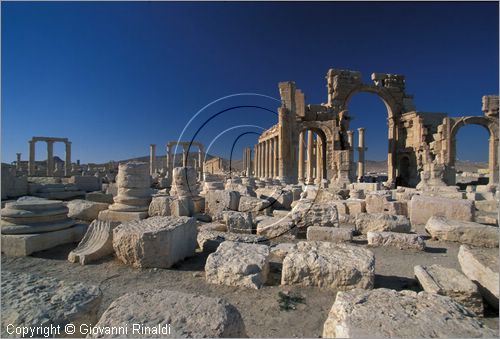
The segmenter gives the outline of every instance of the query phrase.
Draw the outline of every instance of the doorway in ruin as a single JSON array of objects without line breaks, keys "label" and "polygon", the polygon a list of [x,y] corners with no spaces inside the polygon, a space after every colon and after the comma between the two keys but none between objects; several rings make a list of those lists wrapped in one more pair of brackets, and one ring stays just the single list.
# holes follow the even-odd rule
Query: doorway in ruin
[{"label": "doorway in ruin", "polygon": [[398,169],[398,175],[396,179],[396,186],[400,186],[409,187],[410,185],[410,160],[408,155],[403,155],[400,159]]},{"label": "doorway in ruin", "polygon": [[349,96],[347,103],[347,108],[349,113],[350,119],[349,129],[354,132],[353,141],[355,169],[356,178],[360,178],[357,165],[359,158],[359,128],[364,128],[365,162],[365,171],[363,181],[386,181],[391,175],[392,166],[390,163],[392,160],[389,138],[388,119],[391,115],[391,109],[383,98],[377,93],[365,91],[357,91]]},{"label": "doorway in ruin", "polygon": [[302,128],[299,132],[298,154],[296,158],[298,161],[298,181],[307,184],[314,184],[321,185],[322,180],[328,178],[327,143],[327,139],[325,134],[320,128]]},{"label": "doorway in ruin", "polygon": [[487,125],[471,122],[458,125],[452,129],[451,137],[450,162],[451,167],[455,170],[455,183],[463,189],[469,184],[476,185],[487,185],[491,180],[490,168],[494,168],[494,160],[489,158],[489,153],[496,151],[491,149],[492,145],[489,141],[491,140],[491,133]]}]

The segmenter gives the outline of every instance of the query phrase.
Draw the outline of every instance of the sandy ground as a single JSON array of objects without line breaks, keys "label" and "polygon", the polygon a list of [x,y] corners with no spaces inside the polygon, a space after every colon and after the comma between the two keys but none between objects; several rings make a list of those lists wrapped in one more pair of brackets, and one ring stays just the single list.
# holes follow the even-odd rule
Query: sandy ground
[{"label": "sandy ground", "polygon": [[[66,260],[69,253],[76,245],[67,245],[36,253],[33,257],[2,257],[2,270],[27,272],[72,281],[76,281],[99,285],[103,292],[103,299],[99,315],[106,309],[113,300],[127,292],[145,289],[161,288],[178,291],[196,293],[223,298],[237,307],[242,315],[249,337],[321,337],[323,324],[335,298],[335,291],[317,288],[279,286],[279,272],[275,272],[274,283],[258,290],[206,284],[203,275],[203,270],[207,254],[199,253],[170,269],[134,269],[123,264],[113,257],[104,258],[98,262],[85,266],[70,263]],[[420,290],[413,273],[413,266],[420,264],[438,264],[460,270],[457,256],[459,245],[454,243],[447,243],[427,240],[428,249],[424,252],[406,251],[390,248],[371,248],[376,257],[376,268],[375,287]],[[278,304],[278,295],[279,291],[293,291],[305,297],[305,304],[299,304],[296,310],[281,311]],[[486,325],[498,331],[498,313],[488,309],[484,321]],[[354,243],[358,246],[366,246],[366,241],[361,237],[357,237]],[[418,233],[424,233],[419,228]]]}]

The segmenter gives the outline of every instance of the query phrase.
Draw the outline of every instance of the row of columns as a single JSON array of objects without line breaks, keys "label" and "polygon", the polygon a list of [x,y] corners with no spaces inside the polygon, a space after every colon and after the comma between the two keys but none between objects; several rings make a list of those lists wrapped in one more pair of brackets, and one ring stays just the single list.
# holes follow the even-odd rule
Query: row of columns
[{"label": "row of columns", "polygon": [[[166,152],[165,169],[168,177],[171,178],[173,169],[175,166],[175,158],[173,155],[173,147],[175,144],[170,143],[166,145]],[[202,177],[204,160],[204,156],[202,147],[197,144],[193,144],[198,147],[198,159],[194,159],[194,165],[195,170],[199,172],[200,178]],[[151,175],[156,172],[156,145],[152,144],[150,146],[150,169]],[[188,166],[188,154],[187,152],[189,143],[184,143],[181,145],[182,149],[182,166],[184,167]]]},{"label": "row of columns", "polygon": [[307,160],[304,155],[304,149],[306,145],[304,135],[306,131],[299,132],[299,144],[298,167],[298,180],[303,183],[310,184],[321,184],[321,182],[325,177],[325,165],[323,161],[324,156],[323,151],[324,146],[322,140],[318,135],[315,141],[313,131],[309,130],[307,132],[307,145],[306,149],[307,155]]},{"label": "row of columns", "polygon": [[351,165],[352,163],[351,180],[353,181],[358,180],[356,181],[361,182],[365,174],[365,151],[366,151],[364,134],[365,130],[364,128],[358,128],[358,149],[357,147],[358,152],[357,173],[357,177],[355,177],[354,150],[355,150],[354,143],[354,131],[351,130],[347,131],[349,149],[350,151],[349,156]]},{"label": "row of columns", "polygon": [[[47,148],[47,155],[46,176],[54,176],[54,159],[53,144],[56,142],[65,142],[65,168],[64,170],[65,176],[69,176],[71,173],[71,141],[66,141],[56,140],[41,138],[39,141],[34,139],[29,141],[29,150],[28,171],[28,175],[33,176],[35,175],[35,150],[36,142],[41,141],[46,142]],[[20,153],[18,157],[18,162],[20,162]]]},{"label": "row of columns", "polygon": [[279,144],[278,136],[276,136],[263,141],[258,143],[255,147],[255,157],[254,161],[255,165],[254,172],[255,176],[261,178],[279,178],[278,167],[278,142]]},{"label": "row of columns", "polygon": [[245,172],[247,177],[250,177],[252,174],[252,153],[251,148],[245,148],[243,151],[243,168]]}]

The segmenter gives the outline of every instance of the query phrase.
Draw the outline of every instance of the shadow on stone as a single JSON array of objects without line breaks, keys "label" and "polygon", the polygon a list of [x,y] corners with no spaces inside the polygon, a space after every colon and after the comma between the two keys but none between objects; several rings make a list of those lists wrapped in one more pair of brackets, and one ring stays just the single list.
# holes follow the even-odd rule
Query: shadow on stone
[{"label": "shadow on stone", "polygon": [[405,290],[412,290],[418,292],[422,290],[417,281],[414,279],[404,277],[394,276],[387,276],[376,274],[375,277],[374,288],[384,288],[393,289],[398,291]]}]

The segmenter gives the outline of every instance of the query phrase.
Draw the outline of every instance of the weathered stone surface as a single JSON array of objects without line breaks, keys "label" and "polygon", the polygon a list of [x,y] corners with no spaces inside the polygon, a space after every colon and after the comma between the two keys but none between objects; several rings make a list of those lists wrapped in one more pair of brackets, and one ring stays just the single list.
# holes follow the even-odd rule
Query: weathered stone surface
[{"label": "weathered stone surface", "polygon": [[390,190],[389,192],[385,191],[374,191],[376,192],[371,192],[367,194],[365,199],[366,205],[366,212],[371,214],[376,213],[384,213],[384,208],[391,198]]},{"label": "weathered stone surface", "polygon": [[492,247],[499,247],[499,227],[488,226],[473,222],[449,220],[446,217],[434,216],[427,221],[425,228],[434,239],[448,241],[458,242],[477,246]]},{"label": "weathered stone surface", "polygon": [[173,169],[172,176],[172,186],[171,195],[182,197],[196,197],[200,194],[197,185],[197,174],[196,170],[192,167],[177,167]]},{"label": "weathered stone surface", "polygon": [[227,225],[228,232],[237,233],[246,233],[251,234],[254,228],[254,223],[253,225],[252,217],[250,213],[239,212],[235,211],[222,211],[222,221]]},{"label": "weathered stone surface", "polygon": [[69,209],[68,216],[70,218],[81,220],[89,221],[90,222],[98,218],[99,212],[108,209],[109,205],[105,203],[101,203],[78,199],[69,201],[66,205]]},{"label": "weathered stone surface", "polygon": [[[102,296],[98,287],[81,283],[58,280],[50,277],[44,277],[23,273],[11,272],[2,270],[1,277],[1,286],[2,294],[1,303],[2,313],[1,322],[2,328],[1,337],[10,337],[7,331],[9,325],[35,328],[41,326],[47,327],[52,326],[60,326],[62,334],[65,325],[70,323],[74,325],[76,330],[74,336],[79,337],[86,336],[79,329],[81,324],[95,324]],[[35,333],[34,337],[43,337],[43,333]],[[31,336],[27,333],[26,337]]]},{"label": "weathered stone surface", "polygon": [[161,196],[157,196],[153,197],[151,202],[149,206],[148,215],[151,216],[170,216],[171,214],[171,204],[174,199],[174,197],[162,195]]},{"label": "weathered stone surface", "polygon": [[433,216],[443,216],[450,220],[473,221],[474,215],[474,204],[472,201],[464,199],[451,199],[442,197],[438,197],[414,195],[409,204],[409,214],[412,225],[424,224]]},{"label": "weathered stone surface", "polygon": [[73,176],[69,178],[69,183],[75,184],[80,190],[88,192],[95,191],[97,191],[101,189],[101,178],[93,176]]},{"label": "weathered stone surface", "polygon": [[113,226],[111,222],[107,221],[94,220],[89,226],[83,238],[76,248],[68,254],[68,261],[74,263],[78,262],[82,265],[85,265],[96,260],[113,253],[112,236]]},{"label": "weathered stone surface", "polygon": [[366,204],[364,200],[358,199],[349,199],[344,202],[347,208],[348,214],[351,215],[356,216],[361,213],[365,213],[366,211]]},{"label": "weathered stone surface", "polygon": [[462,272],[471,280],[478,285],[480,292],[488,303],[495,308],[498,309],[499,299],[499,283],[500,285],[499,274],[498,249],[473,248],[466,245],[461,245],[459,250],[458,257]]},{"label": "weathered stone surface", "polygon": [[145,267],[168,268],[187,257],[194,255],[196,245],[197,229],[195,219],[187,217],[160,217],[156,216],[143,220],[126,222],[116,227],[113,231],[113,247],[117,256],[121,261],[134,267]]},{"label": "weathered stone surface", "polygon": [[205,212],[213,216],[218,214],[225,210],[230,210],[237,211],[239,206],[240,194],[235,191],[216,190],[207,192],[205,196]]},{"label": "weathered stone surface", "polygon": [[110,209],[99,212],[98,216],[98,220],[108,221],[113,222],[125,222],[135,220],[140,220],[148,218],[148,212],[145,211],[141,212],[130,212],[114,211]]},{"label": "weathered stone surface", "polygon": [[292,211],[292,221],[300,228],[305,228],[311,226],[338,226],[339,220],[338,212],[335,204],[331,203],[317,203],[312,200],[306,200],[304,199],[299,201]]},{"label": "weathered stone surface", "polygon": [[353,230],[348,228],[325,227],[319,226],[311,226],[307,228],[307,240],[312,241],[325,241],[337,243],[338,242],[348,242],[352,241],[353,235]]},{"label": "weathered stone surface", "polygon": [[265,245],[241,243],[242,242],[231,242],[227,241],[219,245],[216,252],[209,255],[206,262],[205,269],[206,279],[208,283],[251,288],[258,289],[262,287],[266,281],[269,270],[269,258],[270,254],[269,247]]},{"label": "weathered stone surface", "polygon": [[118,174],[116,178],[117,186],[117,194],[114,198],[114,204],[110,205],[109,209],[114,211],[123,212],[147,212],[151,199],[152,191],[150,187],[151,183],[151,178],[149,174],[149,164],[142,162],[128,162],[119,164]]},{"label": "weathered stone surface", "polygon": [[377,247],[383,247],[388,246],[395,247],[400,249],[404,249],[425,250],[425,242],[422,237],[416,234],[410,234],[391,232],[371,232],[371,231],[367,233],[368,246]]},{"label": "weathered stone surface", "polygon": [[200,230],[197,236],[197,240],[199,248],[204,252],[212,252],[216,251],[220,244],[226,241],[240,242],[245,243],[256,244],[269,245],[270,243],[268,238],[261,236],[248,234],[244,234],[224,232],[209,230]]},{"label": "weathered stone surface", "polygon": [[253,217],[260,215],[270,215],[272,210],[271,203],[267,200],[249,196],[240,196],[238,211],[242,212],[251,213]]},{"label": "weathered stone surface", "polygon": [[286,285],[316,286],[344,290],[355,288],[373,288],[374,280],[375,258],[372,252],[363,248],[345,244],[339,244],[327,242],[313,241],[315,242],[298,242],[296,250],[289,253],[283,261],[283,266],[281,284]]},{"label": "weathered stone surface", "polygon": [[297,234],[297,229],[291,219],[287,217],[269,217],[257,223],[257,227],[256,234],[264,236],[268,238],[275,238],[281,236],[295,238]]},{"label": "weathered stone surface", "polygon": [[199,231],[210,231],[227,232],[227,227],[225,224],[218,222],[209,222],[211,223],[207,223],[199,225]]},{"label": "weathered stone surface", "polygon": [[383,213],[371,214],[361,213],[356,216],[356,230],[361,233],[365,234],[369,232],[392,232],[407,233],[411,231],[411,226],[409,221],[406,217],[399,215],[388,215]]},{"label": "weathered stone surface", "polygon": [[338,292],[323,329],[323,338],[362,338],[360,337],[383,338],[395,337],[399,338],[452,337],[494,337],[497,333],[487,327],[464,307],[448,297],[425,292],[417,293],[413,291],[404,290],[399,292],[394,290],[380,288],[368,291],[360,289],[344,292]]},{"label": "weathered stone surface", "polygon": [[498,213],[499,206],[498,201],[494,200],[483,200],[479,201],[475,201],[475,207],[478,211],[494,213]]},{"label": "weathered stone surface", "polygon": [[90,192],[85,194],[85,200],[90,201],[104,203],[111,204],[114,202],[113,199],[113,195],[100,192]]},{"label": "weathered stone surface", "polygon": [[481,294],[479,292],[478,287],[463,274],[455,269],[445,267],[438,265],[423,266],[417,265],[414,269],[415,276],[422,287],[426,292],[438,294],[447,296],[451,298],[479,316],[482,316],[483,312],[483,302]]},{"label": "weathered stone surface", "polygon": [[11,256],[27,256],[33,253],[55,247],[59,245],[78,242],[82,239],[87,229],[87,224],[77,224],[70,227],[55,231],[31,234],[1,234],[1,252],[6,255]]},{"label": "weathered stone surface", "polygon": [[[93,337],[133,337],[142,338],[146,337],[157,338],[170,337],[177,338],[186,337],[193,338],[216,337],[246,337],[245,325],[239,312],[234,306],[219,298],[213,298],[195,294],[190,294],[173,291],[157,289],[127,293],[114,301],[102,315],[95,327],[102,328],[129,325],[126,335],[97,334]],[[152,328],[167,327],[171,330],[167,333],[133,333],[131,324],[141,324],[145,327]]]},{"label": "weathered stone surface", "polygon": [[267,200],[269,203],[272,209],[278,209],[291,210],[291,204],[293,201],[293,192],[279,188],[260,188],[255,191],[258,198]]},{"label": "weathered stone surface", "polygon": [[287,254],[291,252],[296,250],[297,248],[296,244],[292,243],[279,243],[269,248],[271,249],[270,250],[270,262],[275,262],[282,263]]}]

